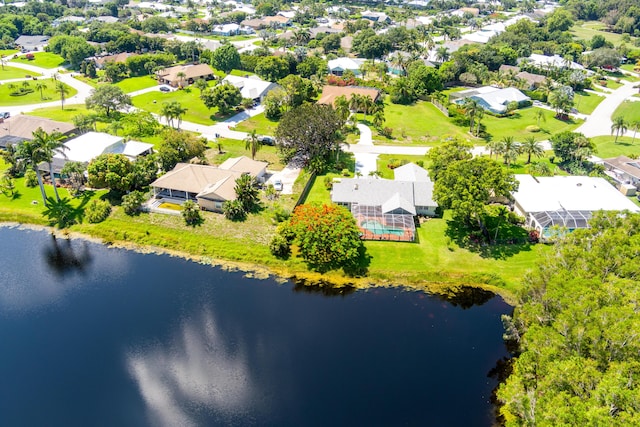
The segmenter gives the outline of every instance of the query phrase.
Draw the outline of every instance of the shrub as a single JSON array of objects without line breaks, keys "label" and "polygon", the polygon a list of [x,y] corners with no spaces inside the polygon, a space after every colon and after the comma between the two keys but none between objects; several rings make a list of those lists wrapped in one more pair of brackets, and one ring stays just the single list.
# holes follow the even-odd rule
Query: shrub
[{"label": "shrub", "polygon": [[291,216],[291,212],[288,210],[279,205],[275,206],[274,211],[272,217],[277,223],[281,223],[288,220]]},{"label": "shrub", "polygon": [[85,217],[89,223],[98,223],[102,222],[107,219],[111,212],[111,206],[108,201],[104,200],[92,200],[87,207],[85,211]]},{"label": "shrub", "polygon": [[387,166],[388,168],[393,170],[394,169],[404,165],[407,164],[407,161],[402,159],[391,159],[388,164]]},{"label": "shrub", "polygon": [[284,223],[280,223],[276,229],[276,233],[281,236],[286,240],[288,244],[291,244],[294,240],[296,236],[295,231],[290,228],[288,222]]},{"label": "shrub", "polygon": [[286,238],[281,235],[277,234],[274,235],[269,244],[269,248],[271,253],[278,258],[286,258],[290,255],[291,251],[290,246]]},{"label": "shrub", "polygon": [[346,169],[342,169],[341,174],[342,176],[347,177],[350,175],[350,171],[349,170],[345,168]]},{"label": "shrub", "polygon": [[540,127],[536,125],[530,125],[526,127],[526,131],[529,132],[536,133],[541,131]]},{"label": "shrub", "polygon": [[25,172],[24,176],[25,180],[25,186],[29,188],[32,188],[38,185],[37,177],[36,172],[31,169],[30,169]]},{"label": "shrub", "polygon": [[200,211],[199,206],[191,200],[187,200],[182,206],[182,210],[181,214],[187,225],[191,226],[200,225],[203,221]]},{"label": "shrub", "polygon": [[524,225],[525,221],[525,218],[515,212],[509,212],[508,216],[508,220],[510,224],[517,225]]},{"label": "shrub", "polygon": [[385,137],[390,139],[392,138],[393,130],[393,129],[389,127],[385,127],[379,131],[380,134]]},{"label": "shrub", "polygon": [[424,167],[424,162],[423,160],[419,160],[415,162],[416,165],[420,167]]},{"label": "shrub", "polygon": [[333,179],[329,176],[325,176],[324,181],[324,185],[327,190],[332,190],[333,184]]},{"label": "shrub", "polygon": [[127,194],[122,197],[122,206],[126,215],[132,216],[137,214],[140,210],[141,206],[145,199],[144,193],[138,191],[134,191],[128,194]]},{"label": "shrub", "polygon": [[246,212],[241,201],[237,200],[228,201],[224,202],[223,207],[223,211],[226,218],[232,221],[243,221],[246,217]]}]

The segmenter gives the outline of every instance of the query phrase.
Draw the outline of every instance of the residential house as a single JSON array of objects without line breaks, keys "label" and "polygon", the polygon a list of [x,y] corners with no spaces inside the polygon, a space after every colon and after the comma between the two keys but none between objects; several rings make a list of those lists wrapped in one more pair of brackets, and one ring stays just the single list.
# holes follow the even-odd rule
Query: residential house
[{"label": "residential house", "polygon": [[603,158],[602,163],[605,168],[605,173],[613,179],[617,184],[628,186],[633,186],[640,190],[640,160],[636,159],[632,159],[626,156],[622,155],[617,157],[604,159]]},{"label": "residential house", "polygon": [[99,16],[92,19],[94,21],[111,24],[117,23],[119,20],[119,18],[112,16]]},{"label": "residential house", "polygon": [[255,32],[251,27],[245,27],[235,23],[227,23],[229,24],[218,25],[213,28],[212,34],[216,35],[225,36],[233,36],[243,34],[251,34]]},{"label": "residential house", "polygon": [[125,63],[127,58],[139,55],[131,52],[124,52],[116,54],[101,56],[97,56],[86,59],[94,62],[97,69],[103,69],[107,62],[121,63]]},{"label": "residential house", "polygon": [[235,186],[235,181],[243,175],[248,174],[258,179],[264,180],[267,163],[255,161],[244,157],[229,159],[219,167],[203,165],[188,164],[180,163],[174,169],[159,178],[151,184],[156,204],[164,199],[180,202],[191,200],[196,201],[201,209],[217,212],[222,212],[222,207],[224,202],[236,199]]},{"label": "residential house", "polygon": [[288,17],[280,15],[273,16],[266,16],[262,19],[266,26],[276,28],[283,28],[291,25],[292,20]]},{"label": "residential house", "polygon": [[361,13],[361,18],[366,19],[373,22],[390,23],[391,21],[390,17],[385,13],[383,12],[379,12],[367,10]]},{"label": "residential house", "polygon": [[521,71],[519,67],[505,64],[504,64],[499,67],[498,71],[501,73],[507,74],[511,74],[515,75]]},{"label": "residential house", "polygon": [[554,236],[554,227],[562,227],[570,231],[580,228],[587,228],[594,213],[598,211],[623,211],[640,212],[638,207],[603,178],[598,177],[574,176],[534,177],[530,175],[515,175],[516,179],[519,183],[518,190],[513,193],[515,211],[525,217],[526,225],[538,231],[543,239]]},{"label": "residential house", "polygon": [[[53,158],[52,165],[54,174],[59,174],[64,165],[69,162],[80,162],[86,165],[93,159],[102,154],[124,154],[129,160],[134,161],[140,156],[144,156],[153,152],[153,145],[146,143],[135,141],[126,141],[121,137],[99,132],[88,132],[67,141],[63,144],[64,148],[60,152],[55,154]],[[49,172],[49,165],[45,163],[40,163],[39,169],[45,172]]]},{"label": "residential house", "polygon": [[351,71],[357,76],[361,75],[360,67],[367,60],[358,58],[341,57],[328,61],[328,67],[329,73],[337,76],[341,76],[347,71]]},{"label": "residential house", "polygon": [[51,24],[53,28],[55,28],[59,27],[62,23],[69,22],[77,24],[81,24],[85,22],[86,18],[85,17],[77,16],[64,16],[62,17],[54,19]]},{"label": "residential house", "polygon": [[255,30],[259,30],[264,28],[268,26],[265,21],[259,18],[253,18],[251,19],[246,19],[241,22],[242,26],[251,28]]},{"label": "residential house", "polygon": [[281,87],[275,83],[265,81],[254,75],[244,77],[240,76],[228,75],[223,80],[223,81],[231,84],[240,89],[241,94],[243,98],[252,99],[257,102],[262,102],[267,93],[276,88]]},{"label": "residential house", "polygon": [[530,64],[538,68],[542,69],[565,68],[569,68],[577,70],[586,70],[582,65],[572,61],[565,59],[558,55],[549,56],[538,54],[533,53],[527,58],[521,59],[521,62],[525,62]]},{"label": "residential house", "polygon": [[180,65],[159,70],[156,74],[159,83],[163,84],[167,84],[173,87],[183,87],[192,84],[197,80],[201,78],[207,80],[211,80],[215,78],[213,69],[207,64],[196,64],[194,65]]},{"label": "residential house", "polygon": [[449,94],[451,102],[461,105],[465,99],[470,98],[476,100],[482,108],[496,114],[502,114],[506,113],[508,109],[508,105],[514,102],[521,106],[526,102],[531,100],[518,89],[510,87],[501,89],[490,86],[476,88],[453,93]]},{"label": "residential house", "polygon": [[527,85],[527,90],[533,90],[539,87],[544,84],[547,78],[545,76],[524,71],[522,71],[515,75],[516,79],[524,81]]},{"label": "residential house", "polygon": [[414,164],[410,163],[395,170],[394,180],[370,178],[342,179],[333,183],[331,194],[331,201],[350,210],[361,230],[363,239],[376,240],[395,240],[412,241],[415,237],[415,215],[435,216],[438,204],[433,200],[433,183],[429,178],[427,171]]},{"label": "residential house", "polygon": [[0,123],[0,148],[5,148],[10,144],[17,144],[25,140],[33,140],[32,132],[41,127],[46,133],[59,132],[65,136],[69,136],[76,132],[76,127],[72,124],[50,120],[46,118],[24,115],[16,115]]},{"label": "residential house", "polygon": [[318,26],[309,29],[310,36],[312,39],[316,38],[318,34],[340,34],[343,30],[326,26]]},{"label": "residential house", "polygon": [[43,50],[46,45],[47,45],[50,38],[49,36],[41,35],[21,35],[14,41],[16,48],[24,52],[27,51],[34,51]]},{"label": "residential house", "polygon": [[381,91],[375,88],[359,86],[333,86],[325,85],[318,101],[318,104],[325,104],[335,106],[335,100],[341,96],[345,96],[346,100],[350,100],[353,95],[368,96],[375,102],[381,98]]}]

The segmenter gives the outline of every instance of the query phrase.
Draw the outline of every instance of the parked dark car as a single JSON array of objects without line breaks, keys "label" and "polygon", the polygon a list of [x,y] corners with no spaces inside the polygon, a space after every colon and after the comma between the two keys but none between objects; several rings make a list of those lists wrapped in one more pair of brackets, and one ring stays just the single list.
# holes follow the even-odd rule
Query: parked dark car
[{"label": "parked dark car", "polygon": [[172,90],[169,86],[163,85],[159,87],[159,90],[163,92],[170,92]]},{"label": "parked dark car", "polygon": [[10,112],[0,112],[0,118],[5,119],[9,119],[10,117]]},{"label": "parked dark car", "polygon": [[258,141],[265,145],[269,145],[271,146],[275,145],[275,139],[269,136],[259,136],[258,139]]}]

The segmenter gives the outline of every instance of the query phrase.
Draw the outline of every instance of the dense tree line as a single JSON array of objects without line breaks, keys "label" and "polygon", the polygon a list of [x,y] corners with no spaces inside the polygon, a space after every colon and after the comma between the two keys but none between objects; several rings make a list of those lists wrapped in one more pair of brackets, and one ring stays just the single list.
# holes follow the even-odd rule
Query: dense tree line
[{"label": "dense tree line", "polygon": [[526,278],[513,318],[505,317],[506,337],[518,344],[518,357],[514,360],[512,373],[498,391],[498,398],[502,404],[501,413],[507,426],[538,425],[589,425],[628,426],[640,424],[640,269],[636,257],[640,250],[640,214],[597,213],[590,223],[590,228],[577,230],[561,239],[535,272]]}]

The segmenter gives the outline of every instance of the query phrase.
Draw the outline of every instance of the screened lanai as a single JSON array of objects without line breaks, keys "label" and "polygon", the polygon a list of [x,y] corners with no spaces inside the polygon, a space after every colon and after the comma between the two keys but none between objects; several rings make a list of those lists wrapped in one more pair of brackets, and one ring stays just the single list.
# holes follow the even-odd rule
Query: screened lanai
[{"label": "screened lanai", "polygon": [[561,227],[570,231],[580,228],[588,228],[588,223],[592,216],[592,211],[580,211],[578,210],[572,211],[562,209],[554,211],[548,211],[529,213],[528,226],[536,229],[540,232],[542,237],[548,237],[550,228],[555,227]]},{"label": "screened lanai", "polygon": [[362,239],[368,240],[415,241],[415,225],[414,216],[409,214],[391,213],[383,213],[382,206],[372,206],[362,205],[354,203],[351,208],[351,212],[362,232]]}]

